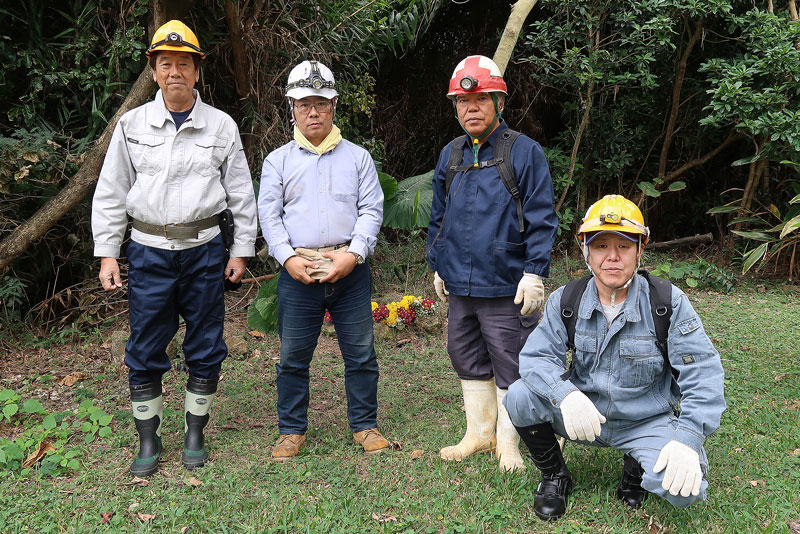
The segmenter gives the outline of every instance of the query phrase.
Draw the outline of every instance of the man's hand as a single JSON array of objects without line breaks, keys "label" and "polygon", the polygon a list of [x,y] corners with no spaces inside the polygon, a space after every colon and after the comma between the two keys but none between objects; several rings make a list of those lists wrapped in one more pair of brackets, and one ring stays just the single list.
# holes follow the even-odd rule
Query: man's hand
[{"label": "man's hand", "polygon": [[662,449],[653,468],[654,473],[658,473],[666,468],[662,484],[662,488],[669,491],[669,493],[675,496],[679,494],[684,497],[699,495],[703,475],[699,460],[699,455],[695,450],[684,444],[675,440],[670,440]]},{"label": "man's hand", "polygon": [[298,256],[293,256],[284,261],[284,267],[292,278],[307,285],[316,282],[313,278],[307,274],[306,267],[318,268],[317,264],[311,261],[302,258]]},{"label": "man's hand", "polygon": [[225,268],[224,275],[227,280],[234,284],[238,283],[242,278],[246,269],[246,262],[245,258],[237,257],[235,258],[230,258]]},{"label": "man's hand", "polygon": [[440,300],[445,302],[449,300],[448,299],[449,291],[445,288],[445,284],[443,280],[439,277],[438,272],[434,272],[434,279],[433,283],[436,293]]},{"label": "man's hand", "polygon": [[522,278],[519,283],[514,301],[514,305],[522,303],[522,307],[520,313],[525,316],[530,315],[541,308],[544,302],[544,289],[541,277],[533,273],[524,273]]},{"label": "man's hand", "polygon": [[321,255],[329,259],[334,263],[328,274],[324,278],[320,279],[320,283],[327,282],[333,283],[349,275],[358,263],[354,255],[348,252],[328,252]]},{"label": "man's hand", "polygon": [[106,290],[113,290],[123,287],[123,282],[121,278],[118,262],[115,258],[105,257],[101,259],[101,264],[99,276],[102,286]]},{"label": "man's hand", "polygon": [[562,413],[562,417],[566,431],[570,439],[575,440],[594,441],[596,437],[600,435],[601,431],[601,424],[606,422],[606,418],[599,412],[589,398],[579,390],[575,390],[565,396],[559,406]]}]

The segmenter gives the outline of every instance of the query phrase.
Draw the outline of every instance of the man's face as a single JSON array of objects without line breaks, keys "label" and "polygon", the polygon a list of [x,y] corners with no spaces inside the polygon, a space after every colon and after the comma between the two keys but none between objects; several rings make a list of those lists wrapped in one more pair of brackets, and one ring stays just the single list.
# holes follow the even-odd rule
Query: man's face
[{"label": "man's face", "polygon": [[606,232],[596,236],[588,245],[589,251],[588,261],[596,277],[606,286],[612,288],[620,288],[632,277],[636,269],[639,257],[638,243],[614,233]]},{"label": "man's face", "polygon": [[[494,120],[496,114],[493,101],[490,95],[486,93],[471,93],[456,96],[456,109],[459,121],[463,127],[472,137],[476,137],[482,134]],[[498,107],[501,112],[503,108],[503,98],[501,97],[498,102]],[[486,132],[486,136],[492,132]],[[495,124],[495,129],[498,125],[499,124]]]},{"label": "man's face", "polygon": [[303,135],[315,146],[319,145],[332,130],[334,100],[316,96],[310,96],[294,101],[293,111],[297,126]]},{"label": "man's face", "polygon": [[194,60],[191,54],[183,52],[164,51],[158,53],[156,60],[156,66],[153,72],[153,78],[162,91],[167,106],[170,111],[184,111],[188,109],[172,109],[172,107],[184,107],[187,102],[193,102],[193,88],[199,79],[199,71],[195,66]]}]

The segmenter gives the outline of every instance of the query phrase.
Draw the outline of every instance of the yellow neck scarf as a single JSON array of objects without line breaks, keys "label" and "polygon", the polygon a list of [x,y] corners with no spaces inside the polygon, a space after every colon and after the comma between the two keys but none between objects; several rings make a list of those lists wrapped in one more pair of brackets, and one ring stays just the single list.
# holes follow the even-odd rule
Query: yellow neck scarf
[{"label": "yellow neck scarf", "polygon": [[294,139],[298,145],[310,151],[320,155],[333,149],[342,139],[340,130],[336,125],[332,125],[332,129],[323,141],[317,146],[313,145],[301,132],[295,124],[294,129]]}]

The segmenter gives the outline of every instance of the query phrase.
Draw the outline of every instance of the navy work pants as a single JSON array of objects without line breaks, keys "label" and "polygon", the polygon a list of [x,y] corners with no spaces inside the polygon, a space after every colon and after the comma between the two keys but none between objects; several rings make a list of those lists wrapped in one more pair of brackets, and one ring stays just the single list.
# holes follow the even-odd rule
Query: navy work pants
[{"label": "navy work pants", "polygon": [[208,243],[188,249],[176,251],[160,249],[131,242],[127,250],[129,265],[128,281],[129,315],[131,333],[126,346],[125,363],[129,368],[129,381],[132,386],[159,380],[171,367],[166,348],[178,329],[179,316],[185,320],[186,332],[182,347],[186,363],[192,375],[205,379],[215,379],[219,377],[222,362],[227,355],[227,348],[222,338],[224,319],[224,290],[223,275],[225,252],[221,234]]}]

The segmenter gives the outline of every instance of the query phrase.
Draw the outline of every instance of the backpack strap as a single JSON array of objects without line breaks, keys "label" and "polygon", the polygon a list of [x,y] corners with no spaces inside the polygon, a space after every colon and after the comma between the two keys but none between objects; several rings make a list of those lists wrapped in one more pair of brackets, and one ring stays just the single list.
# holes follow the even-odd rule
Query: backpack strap
[{"label": "backpack strap", "polygon": [[567,331],[567,350],[573,352],[573,358],[569,367],[561,377],[563,381],[568,378],[574,366],[574,354],[575,346],[574,342],[577,317],[577,313],[581,298],[592,276],[589,275],[582,278],[570,281],[565,287],[562,293],[560,301],[560,311],[562,320]]},{"label": "backpack strap", "polygon": [[521,133],[510,129],[507,129],[500,134],[494,153],[495,152],[494,164],[497,165],[499,173],[504,185],[515,201],[519,225],[519,232],[524,235],[524,222],[522,206],[518,184],[511,163],[510,155],[513,144]]},{"label": "backpack strap", "polygon": [[671,297],[672,291],[672,283],[668,280],[652,275],[644,269],[640,269],[637,273],[646,279],[650,288],[650,301],[652,317],[654,322],[658,347],[668,364],[669,360],[667,350],[668,346],[667,341],[672,311]]},{"label": "backpack strap", "polygon": [[[505,187],[514,200],[518,217],[520,234],[524,234],[524,222],[521,198],[517,180],[514,173],[510,157],[512,146],[521,133],[507,128],[499,135],[494,151],[495,155],[494,159],[478,162],[477,168],[483,168],[497,165],[499,175]],[[446,200],[453,181],[456,174],[476,167],[472,165],[460,165],[463,158],[463,150],[460,149],[466,140],[466,134],[458,137],[452,142],[450,154],[446,169],[445,182]]]},{"label": "backpack strap", "polygon": [[466,135],[462,135],[454,139],[451,143],[451,149],[449,158],[446,169],[445,182],[445,203],[447,202],[447,198],[454,178],[457,173],[467,169],[472,166],[466,166],[464,169],[460,164],[463,158],[463,151],[461,147],[464,143],[466,139]]}]

